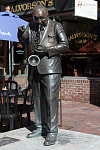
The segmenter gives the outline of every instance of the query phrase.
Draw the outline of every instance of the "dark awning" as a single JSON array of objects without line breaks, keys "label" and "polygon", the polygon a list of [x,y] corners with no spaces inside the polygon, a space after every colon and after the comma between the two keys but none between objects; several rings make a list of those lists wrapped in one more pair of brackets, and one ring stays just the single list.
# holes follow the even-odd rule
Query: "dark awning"
[{"label": "dark awning", "polygon": [[32,13],[32,10],[35,5],[42,4],[46,6],[47,6],[48,10],[51,11],[55,11],[55,10],[59,11],[74,10],[75,2],[75,0],[47,0],[49,1],[41,0],[23,0],[25,1],[19,0],[21,1],[15,0],[8,0],[10,1],[6,0],[0,0],[0,11],[6,11],[4,10],[5,8],[5,7],[9,5],[11,7],[13,7],[12,12],[14,13],[25,14],[23,13],[27,14],[25,13],[29,14]]},{"label": "dark awning", "polygon": [[61,1],[57,0],[54,0],[54,7],[58,10],[63,11],[67,10],[66,11],[70,10],[74,10],[75,4],[75,0],[59,0]]},{"label": "dark awning", "polygon": [[[55,12],[55,14],[63,15],[70,15],[71,13],[71,16],[74,12],[75,6],[75,0],[47,0],[49,1],[41,0],[23,0],[25,1],[19,0],[0,0],[0,11],[5,11],[5,7],[9,5],[11,8],[12,13],[14,13],[18,15],[25,16],[23,15],[28,15],[32,14],[32,10],[36,3],[37,4],[42,4],[46,5],[46,2],[47,4],[48,2],[47,7],[50,13],[54,14],[54,13],[51,12]],[[100,0],[97,0],[98,2],[99,9],[98,9],[100,13]]]}]

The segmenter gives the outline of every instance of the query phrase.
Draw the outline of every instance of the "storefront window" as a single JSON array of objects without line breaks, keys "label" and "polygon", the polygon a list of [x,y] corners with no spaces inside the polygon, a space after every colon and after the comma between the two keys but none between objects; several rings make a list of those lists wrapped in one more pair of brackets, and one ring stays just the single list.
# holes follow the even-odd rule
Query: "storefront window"
[{"label": "storefront window", "polygon": [[82,21],[82,19],[79,21],[63,22],[63,25],[66,32],[69,43],[69,51],[62,56],[62,64],[63,74],[61,75],[68,76],[75,76],[75,71],[77,71],[77,76],[84,76],[95,77],[100,76],[100,68],[99,70],[100,62],[100,24],[98,19],[98,23],[94,21],[90,22],[91,21]]},{"label": "storefront window", "polygon": [[0,42],[0,67],[2,68],[3,67],[4,57],[3,48],[3,44],[1,40]]},{"label": "storefront window", "polygon": [[9,57],[8,46],[8,42],[6,41],[1,41],[0,39],[0,67],[1,69],[6,68],[5,73],[8,74],[9,74]]},{"label": "storefront window", "polygon": [[83,76],[88,77],[100,77],[100,68],[99,70],[100,62],[100,54],[90,55],[84,55],[80,54],[82,55],[66,55],[62,57],[62,64],[63,74],[61,75],[66,76],[75,76],[75,70],[77,71],[77,75],[81,77]]},{"label": "storefront window", "polygon": [[19,44],[21,43],[16,43],[14,46],[14,75],[19,75],[27,73],[26,72],[26,53],[25,53],[23,45]]},{"label": "storefront window", "polygon": [[[5,75],[11,75],[9,76],[15,75],[13,76],[17,75],[26,74],[26,53],[23,46],[19,43],[17,43],[13,42],[13,43],[6,41],[0,41],[0,67],[1,69],[5,68]],[[6,43],[6,48],[5,46]]]}]

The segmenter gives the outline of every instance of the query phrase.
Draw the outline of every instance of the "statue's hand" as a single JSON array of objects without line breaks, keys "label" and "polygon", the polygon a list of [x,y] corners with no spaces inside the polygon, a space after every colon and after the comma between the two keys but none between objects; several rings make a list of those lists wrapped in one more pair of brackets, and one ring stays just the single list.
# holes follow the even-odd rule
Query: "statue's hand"
[{"label": "statue's hand", "polygon": [[18,32],[19,34],[23,34],[25,30],[25,27],[24,26],[20,26],[19,28],[18,26]]},{"label": "statue's hand", "polygon": [[25,30],[25,27],[24,26],[20,26],[19,28],[18,26],[18,34],[17,35],[19,40],[21,41],[22,39],[23,34]]},{"label": "statue's hand", "polygon": [[40,57],[48,56],[48,53],[46,47],[42,45],[38,45],[35,49],[34,51],[36,52],[34,53]]},{"label": "statue's hand", "polygon": [[42,52],[46,52],[47,50],[45,46],[40,44],[36,46],[35,51],[42,53]]}]

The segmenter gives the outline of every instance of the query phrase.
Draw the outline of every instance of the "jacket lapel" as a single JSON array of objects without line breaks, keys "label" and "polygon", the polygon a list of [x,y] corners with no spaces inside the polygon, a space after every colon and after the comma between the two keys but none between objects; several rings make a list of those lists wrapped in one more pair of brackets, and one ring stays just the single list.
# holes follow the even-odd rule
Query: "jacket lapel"
[{"label": "jacket lapel", "polygon": [[48,36],[49,31],[50,33],[50,19],[49,19],[45,30],[42,38],[41,37],[40,45],[46,37],[47,36]]}]

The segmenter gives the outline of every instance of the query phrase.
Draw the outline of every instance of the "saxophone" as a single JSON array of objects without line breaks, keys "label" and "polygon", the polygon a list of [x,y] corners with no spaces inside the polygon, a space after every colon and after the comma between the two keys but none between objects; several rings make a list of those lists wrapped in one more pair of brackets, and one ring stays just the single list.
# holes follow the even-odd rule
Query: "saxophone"
[{"label": "saxophone", "polygon": [[[40,59],[38,55],[30,55],[28,58],[28,63],[32,66],[38,66],[40,62]],[[35,42],[34,46],[35,50],[34,49],[35,53],[38,49],[39,44],[40,40],[40,25],[39,25],[37,34],[36,35],[35,41],[33,42]]]},{"label": "saxophone", "polygon": [[[34,43],[35,43],[34,46],[34,52],[37,54],[31,55],[28,57],[28,63],[32,66],[38,66],[42,57],[45,55],[42,55],[47,53],[45,53],[46,51],[46,49],[47,48],[43,45],[38,44],[40,43],[40,26],[39,24],[37,35],[36,33],[36,37]],[[45,50],[44,52],[43,50],[44,50]]]}]

